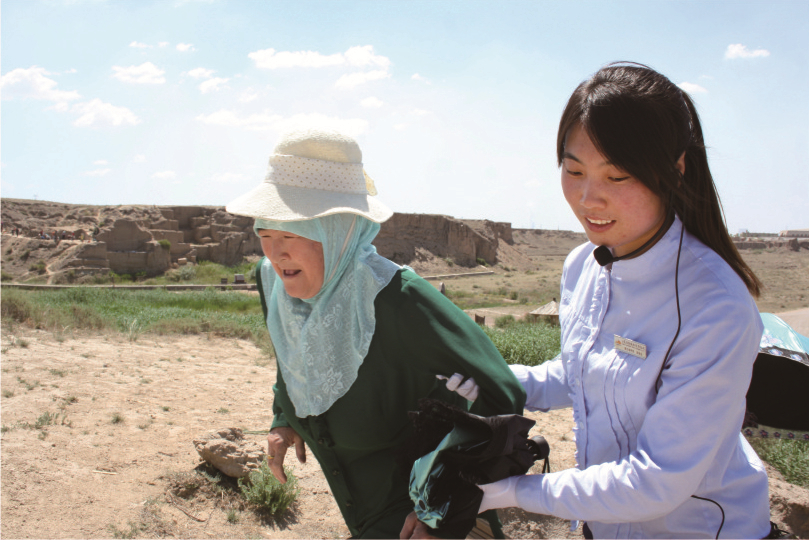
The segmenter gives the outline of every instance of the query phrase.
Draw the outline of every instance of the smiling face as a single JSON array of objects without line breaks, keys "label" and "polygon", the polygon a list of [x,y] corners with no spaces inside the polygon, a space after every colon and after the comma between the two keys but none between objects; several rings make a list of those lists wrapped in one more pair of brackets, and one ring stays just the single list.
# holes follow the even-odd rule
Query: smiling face
[{"label": "smiling face", "polygon": [[614,256],[622,256],[640,247],[655,234],[665,221],[666,213],[660,198],[638,179],[611,164],[598,150],[582,127],[578,124],[568,134],[566,138],[561,169],[562,187],[566,200],[584,228],[588,238],[592,243],[612,248]]},{"label": "smiling face", "polygon": [[290,232],[266,229],[260,229],[258,233],[261,240],[262,250],[270,261],[276,273],[283,281],[287,294],[294,298],[305,299],[314,297],[321,289],[324,279],[324,258],[322,244]]}]

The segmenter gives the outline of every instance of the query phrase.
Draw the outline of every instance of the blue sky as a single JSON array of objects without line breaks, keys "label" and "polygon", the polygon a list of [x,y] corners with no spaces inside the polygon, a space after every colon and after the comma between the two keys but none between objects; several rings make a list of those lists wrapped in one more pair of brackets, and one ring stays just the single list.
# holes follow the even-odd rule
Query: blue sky
[{"label": "blue sky", "polygon": [[375,179],[380,199],[396,211],[511,222],[513,226],[582,230],[562,196],[554,148],[559,115],[575,86],[609,61],[632,60],[653,66],[692,94],[701,115],[712,167],[731,233],[744,229],[763,232],[809,227],[809,1],[472,1],[58,0],[1,0],[0,18],[2,93],[0,194],[4,197],[87,204],[223,205],[260,182],[280,132],[314,123],[347,131],[360,141],[366,171]]}]

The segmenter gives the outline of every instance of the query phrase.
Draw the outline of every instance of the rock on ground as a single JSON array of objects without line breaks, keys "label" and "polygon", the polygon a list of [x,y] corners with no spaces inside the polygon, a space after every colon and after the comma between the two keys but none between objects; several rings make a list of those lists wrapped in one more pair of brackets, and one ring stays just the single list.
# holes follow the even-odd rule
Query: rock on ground
[{"label": "rock on ground", "polygon": [[226,475],[237,478],[245,477],[251,472],[260,468],[266,457],[264,450],[257,443],[244,439],[242,430],[235,428],[222,428],[208,433],[193,441],[196,449],[202,459]]}]

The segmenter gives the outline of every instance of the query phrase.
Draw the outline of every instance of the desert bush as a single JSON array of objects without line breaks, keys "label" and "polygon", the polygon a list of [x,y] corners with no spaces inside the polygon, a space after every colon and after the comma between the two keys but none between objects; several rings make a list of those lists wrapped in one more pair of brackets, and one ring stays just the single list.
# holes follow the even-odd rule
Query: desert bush
[{"label": "desert bush", "polygon": [[798,440],[753,438],[749,441],[762,460],[766,461],[781,473],[787,482],[801,486],[809,489],[809,445],[806,441]]},{"label": "desert bush", "polygon": [[14,276],[4,271],[0,271],[0,281],[12,281],[14,278]]},{"label": "desert bush", "polygon": [[171,242],[167,239],[161,239],[157,241],[158,245],[165,250],[170,250],[171,248]]},{"label": "desert bush", "polygon": [[137,291],[105,288],[78,287],[55,291],[28,291],[16,289],[4,290],[0,302],[3,318],[26,323],[36,328],[109,329],[131,334],[135,328],[137,333],[182,334],[211,333],[220,336],[251,340],[263,349],[271,350],[258,297],[235,292],[218,291],[211,287],[204,291],[170,292],[162,289]]},{"label": "desert bush", "polygon": [[544,323],[535,323],[523,321],[518,321],[501,328],[483,328],[508,364],[519,364],[531,366],[538,365],[555,357],[560,351],[560,339],[561,335],[559,327],[548,325]]},{"label": "desert bush", "polygon": [[165,276],[167,280],[176,282],[183,281],[190,281],[196,278],[197,274],[197,270],[196,267],[190,265],[186,265],[176,269],[166,272]]},{"label": "desert bush", "polygon": [[4,288],[2,295],[0,297],[0,313],[3,319],[9,318],[17,322],[24,322],[30,318],[34,309],[29,297],[25,291],[13,288],[8,289]]},{"label": "desert bush", "polygon": [[241,491],[246,500],[250,503],[264,509],[275,517],[282,515],[297,498],[300,492],[296,477],[285,466],[284,471],[287,476],[287,483],[281,484],[274,476],[266,462],[262,462],[260,469],[251,472],[247,477],[239,479],[238,484]]},{"label": "desert bush", "polygon": [[516,320],[513,315],[505,315],[496,317],[495,322],[495,328],[504,328],[509,325],[517,321]]}]

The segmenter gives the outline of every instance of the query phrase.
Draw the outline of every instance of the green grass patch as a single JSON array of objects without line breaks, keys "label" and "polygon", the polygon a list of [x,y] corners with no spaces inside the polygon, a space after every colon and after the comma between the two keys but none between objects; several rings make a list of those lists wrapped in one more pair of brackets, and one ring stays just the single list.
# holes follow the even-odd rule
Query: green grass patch
[{"label": "green grass patch", "polygon": [[560,327],[541,323],[517,321],[499,328],[484,327],[483,329],[492,341],[508,364],[518,364],[530,366],[539,365],[559,354],[560,350]]},{"label": "green grass patch", "polygon": [[287,477],[287,482],[283,485],[276,479],[265,460],[258,470],[252,471],[247,477],[239,479],[238,484],[245,499],[250,503],[262,509],[277,518],[281,516],[297,498],[300,492],[296,477],[285,466],[284,471]]},{"label": "green grass patch", "polygon": [[809,443],[801,440],[769,439],[754,438],[749,440],[761,459],[767,462],[782,474],[787,482],[809,489]]},{"label": "green grass patch", "polygon": [[203,291],[170,292],[164,289],[148,290],[132,290],[85,287],[60,290],[29,291],[18,289],[4,290],[0,303],[1,316],[36,328],[55,330],[63,328],[118,331],[128,335],[133,340],[141,333],[170,334],[194,334],[209,333],[219,336],[251,340],[269,353],[272,348],[264,321],[258,297],[232,291],[220,291],[211,287]]}]

